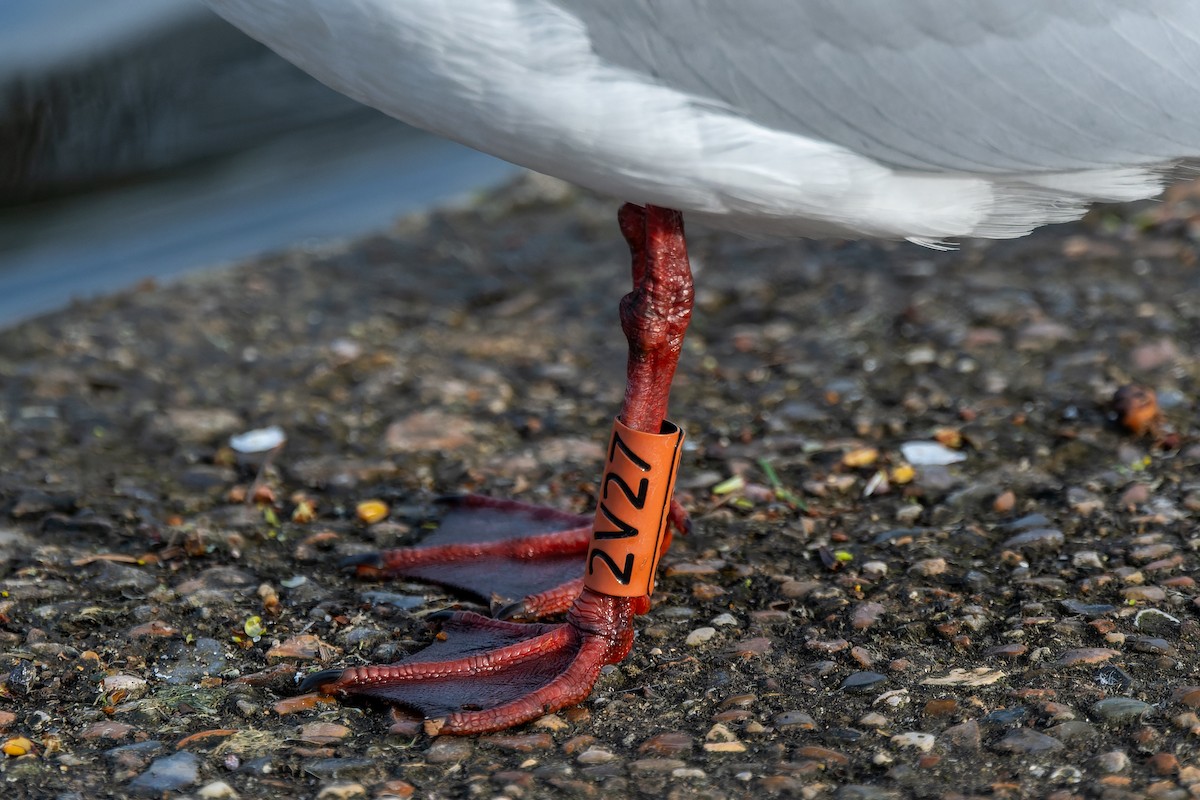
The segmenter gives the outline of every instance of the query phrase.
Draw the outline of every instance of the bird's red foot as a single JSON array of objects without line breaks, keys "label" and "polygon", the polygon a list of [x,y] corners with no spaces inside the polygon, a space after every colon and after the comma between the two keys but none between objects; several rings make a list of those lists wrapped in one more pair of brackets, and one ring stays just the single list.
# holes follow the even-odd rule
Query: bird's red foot
[{"label": "bird's red foot", "polygon": [[[445,499],[447,509],[437,529],[416,547],[387,550],[349,559],[361,577],[417,579],[455,589],[484,599],[501,619],[546,617],[567,610],[583,588],[583,564],[591,533],[592,517],[517,502],[472,495]],[[686,533],[689,524],[686,513],[678,504],[672,504],[671,521],[676,529]]]},{"label": "bird's red foot", "polygon": [[565,623],[556,625],[511,623],[467,612],[452,612],[439,619],[443,627],[431,646],[395,664],[323,671],[307,677],[300,689],[339,696],[371,698],[406,707],[424,714],[429,734],[473,734],[500,730],[580,702],[588,696],[604,665],[621,661],[629,652],[634,638],[632,617],[649,609],[649,597],[616,598],[584,589],[572,605]]},{"label": "bird's red foot", "polygon": [[[686,518],[674,503],[665,518],[662,512],[671,498],[683,432],[664,422],[670,387],[694,299],[680,214],[666,209],[625,205],[618,217],[633,258],[634,291],[622,298],[620,317],[629,346],[626,396],[614,427],[602,482],[600,506],[592,526],[577,518],[502,501],[468,500],[464,506],[474,517],[492,518],[489,524],[470,523],[466,535],[453,526],[431,547],[385,553],[363,566],[366,570],[420,578],[459,587],[485,597],[515,576],[524,586],[512,592],[519,598],[525,591],[524,612],[537,605],[540,592],[529,594],[527,578],[542,556],[574,566],[569,578],[586,569],[586,582],[561,625],[522,625],[462,612],[448,615],[434,645],[396,664],[327,671],[310,676],[300,688],[339,695],[375,698],[423,712],[429,733],[480,733],[506,728],[586,699],[603,666],[626,657],[633,643],[633,616],[648,610],[655,565],[671,543],[669,521],[686,530]],[[530,526],[551,520],[562,528],[539,529],[529,537]],[[514,527],[512,517],[525,519]],[[560,589],[569,596],[574,586]]]}]

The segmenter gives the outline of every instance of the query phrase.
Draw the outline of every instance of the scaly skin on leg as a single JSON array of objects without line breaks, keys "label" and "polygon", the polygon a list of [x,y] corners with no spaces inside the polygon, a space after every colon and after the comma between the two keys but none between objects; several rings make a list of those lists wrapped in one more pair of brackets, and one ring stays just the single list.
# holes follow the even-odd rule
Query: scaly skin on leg
[{"label": "scaly skin on leg", "polygon": [[[309,677],[300,688],[336,694],[373,697],[420,710],[429,720],[427,730],[432,733],[474,734],[503,729],[586,699],[603,665],[622,661],[633,644],[633,617],[650,609],[649,597],[615,597],[584,588],[572,603],[564,625],[522,625],[464,613],[448,615],[438,642],[397,664],[321,672]],[[692,309],[693,289],[680,212],[650,206],[645,208],[627,204],[619,211],[619,224],[631,251],[634,289],[620,301],[621,324],[629,344],[626,393],[619,418],[627,427],[657,435],[667,412],[670,388]],[[669,516],[678,525],[687,526],[681,509],[673,505]],[[669,535],[662,540],[661,551],[669,547]]]}]

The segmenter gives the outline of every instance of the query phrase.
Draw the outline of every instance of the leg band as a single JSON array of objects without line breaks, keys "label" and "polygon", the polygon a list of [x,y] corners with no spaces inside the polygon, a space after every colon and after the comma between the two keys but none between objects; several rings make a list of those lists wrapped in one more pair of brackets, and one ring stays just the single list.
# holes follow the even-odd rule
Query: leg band
[{"label": "leg band", "polygon": [[632,430],[616,418],[610,440],[587,559],[585,585],[594,591],[608,595],[628,597],[648,596],[653,592],[655,574],[666,529],[684,435],[676,425],[664,419],[659,435]]}]

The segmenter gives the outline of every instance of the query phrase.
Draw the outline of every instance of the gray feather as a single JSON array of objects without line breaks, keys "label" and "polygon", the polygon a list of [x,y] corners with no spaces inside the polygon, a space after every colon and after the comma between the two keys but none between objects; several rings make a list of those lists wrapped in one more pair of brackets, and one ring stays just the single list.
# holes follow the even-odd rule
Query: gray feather
[{"label": "gray feather", "polygon": [[884,0],[629,0],[616,4],[584,0],[553,0],[584,21],[596,52],[607,60],[713,103],[729,107],[770,127],[829,141],[901,169],[1001,174],[1060,171],[1157,164],[1200,155],[1200,2],[1193,0]]}]

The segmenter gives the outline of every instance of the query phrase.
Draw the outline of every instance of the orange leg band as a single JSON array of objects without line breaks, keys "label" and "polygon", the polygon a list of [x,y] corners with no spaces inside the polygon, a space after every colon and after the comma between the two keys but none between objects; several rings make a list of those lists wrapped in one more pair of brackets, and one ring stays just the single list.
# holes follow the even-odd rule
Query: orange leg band
[{"label": "orange leg band", "polygon": [[685,434],[675,424],[664,420],[659,434],[649,434],[629,428],[618,418],[614,423],[600,489],[600,496],[586,562],[585,586],[596,592],[613,596],[632,597],[648,596],[653,592],[655,574],[670,514],[674,486]]}]

